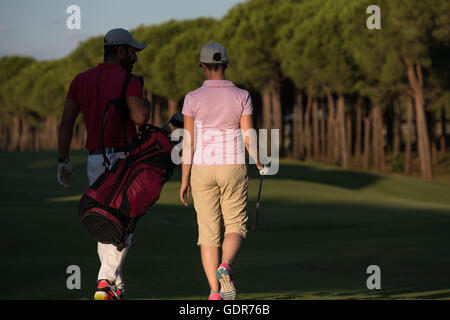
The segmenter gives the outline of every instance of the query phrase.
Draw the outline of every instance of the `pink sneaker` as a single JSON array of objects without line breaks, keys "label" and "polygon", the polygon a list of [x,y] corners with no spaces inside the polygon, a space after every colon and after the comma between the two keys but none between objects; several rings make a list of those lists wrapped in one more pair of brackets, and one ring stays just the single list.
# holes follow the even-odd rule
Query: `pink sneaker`
[{"label": "pink sneaker", "polygon": [[217,272],[217,277],[221,286],[220,294],[224,300],[233,300],[236,298],[237,292],[234,284],[233,277],[230,266],[227,264],[221,264],[218,269]]},{"label": "pink sneaker", "polygon": [[212,292],[209,297],[208,300],[223,300],[220,293],[218,292]]}]

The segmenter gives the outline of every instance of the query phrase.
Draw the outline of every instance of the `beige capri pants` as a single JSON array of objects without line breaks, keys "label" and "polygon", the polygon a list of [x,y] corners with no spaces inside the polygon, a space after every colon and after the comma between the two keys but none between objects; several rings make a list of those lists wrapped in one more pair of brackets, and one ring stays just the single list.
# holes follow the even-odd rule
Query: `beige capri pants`
[{"label": "beige capri pants", "polygon": [[228,165],[198,166],[192,166],[190,182],[195,209],[197,213],[198,233],[198,245],[221,247],[221,227],[223,224],[224,230],[224,236],[230,233],[239,233],[245,240],[247,232],[246,223],[248,219],[247,215],[248,187],[248,179],[247,168],[245,164],[232,164]]}]

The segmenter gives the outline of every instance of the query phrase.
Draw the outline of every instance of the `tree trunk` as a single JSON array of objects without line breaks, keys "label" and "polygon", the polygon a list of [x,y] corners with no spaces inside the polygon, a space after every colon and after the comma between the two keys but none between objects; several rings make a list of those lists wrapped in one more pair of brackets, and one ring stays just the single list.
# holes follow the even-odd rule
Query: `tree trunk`
[{"label": "tree trunk", "polygon": [[293,150],[295,159],[303,160],[304,156],[303,133],[303,97],[300,91],[296,90],[296,101],[293,110]]},{"label": "tree trunk", "polygon": [[154,126],[158,126],[158,127],[162,124],[161,115],[161,100],[157,98],[156,97],[153,101],[153,105],[154,109],[153,113],[153,117],[152,121]]},{"label": "tree trunk", "polygon": [[80,135],[79,130],[80,132],[79,124],[75,122],[73,130],[73,134],[71,142],[71,149],[79,149],[81,145],[81,143],[79,139],[80,137]]},{"label": "tree trunk", "polygon": [[405,165],[404,167],[406,175],[410,175],[412,172],[411,161],[412,139],[413,116],[413,109],[412,98],[408,97],[407,100],[407,124],[406,129],[405,150]]},{"label": "tree trunk", "polygon": [[345,103],[344,98],[342,94],[338,94],[337,109],[337,118],[338,122],[340,146],[341,158],[341,164],[343,168],[348,168],[348,152],[345,128]]},{"label": "tree trunk", "polygon": [[437,135],[436,130],[437,132],[437,126],[436,117],[434,112],[430,112],[430,131],[431,153],[431,159],[432,165],[436,163],[437,161],[437,138],[436,140]]},{"label": "tree trunk", "polygon": [[334,112],[333,127],[333,135],[334,147],[333,164],[338,166],[341,162],[341,149],[340,134],[340,130],[338,112],[338,108],[336,104]]},{"label": "tree trunk", "polygon": [[423,93],[423,83],[422,72],[420,64],[413,65],[410,60],[406,55],[404,59],[406,67],[406,71],[415,102],[417,129],[419,155],[421,167],[422,178],[426,180],[432,180],[432,171],[430,149],[429,138],[427,130]]},{"label": "tree trunk", "polygon": [[372,151],[373,155],[372,158],[375,171],[379,171],[380,164],[379,163],[379,158],[380,160],[379,153],[379,147],[378,149],[379,141],[378,143],[379,136],[377,133],[377,123],[378,125],[377,116],[378,116],[376,111],[374,107],[372,105],[371,112],[370,110],[371,115],[370,117],[372,121]]},{"label": "tree trunk", "polygon": [[305,141],[306,153],[306,157],[307,159],[311,159],[311,127],[310,123],[312,104],[312,96],[308,94],[305,116],[305,126],[304,124],[305,132],[305,137],[306,143]]},{"label": "tree trunk", "polygon": [[346,120],[346,124],[347,144],[347,151],[349,162],[349,167],[351,167],[350,162],[351,164],[352,150],[352,113],[351,106],[349,103],[348,108]]},{"label": "tree trunk", "polygon": [[327,146],[327,163],[331,165],[334,161],[335,157],[335,151],[336,147],[334,129],[334,117],[335,119],[334,104],[332,95],[329,91],[326,95],[327,95],[327,107],[328,111],[327,116],[327,141],[328,139]]},{"label": "tree trunk", "polygon": [[385,168],[384,139],[383,129],[382,108],[380,105],[377,105],[372,108],[373,116],[372,120],[373,122],[373,139],[374,161],[374,167],[377,172],[384,172]]},{"label": "tree trunk", "polygon": [[49,136],[48,139],[48,144],[47,149],[56,149],[58,145],[58,121],[56,117],[55,116],[51,116],[47,119],[49,120],[48,125],[48,130],[47,132]]},{"label": "tree trunk", "polygon": [[380,168],[381,172],[384,172],[386,167],[385,160],[385,140],[384,136],[383,115],[383,111],[381,106],[379,106],[378,113],[379,113],[378,118],[378,133],[380,137],[379,138],[379,144],[380,152],[379,150],[380,160]]},{"label": "tree trunk", "polygon": [[325,107],[325,100],[323,99],[321,100],[320,115],[321,115],[320,120],[320,126],[321,146],[321,160],[322,162],[326,162],[326,129],[325,118],[326,114]]},{"label": "tree trunk", "polygon": [[270,131],[272,127],[272,119],[271,94],[270,90],[267,90],[262,93],[262,98],[263,120],[263,129],[267,130],[267,142],[266,149],[267,155],[270,155],[270,151],[271,139]]},{"label": "tree trunk", "polygon": [[441,111],[441,127],[440,146],[440,151],[442,155],[445,155],[446,151],[446,128],[446,113],[445,108],[442,108]]},{"label": "tree trunk", "polygon": [[371,113],[368,114],[370,115],[365,116],[364,119],[364,145],[363,166],[366,171],[367,170],[369,169],[370,151],[371,147],[370,144],[371,138],[370,140],[371,124]]},{"label": "tree trunk", "polygon": [[280,86],[278,81],[274,81],[272,88],[272,92],[271,96],[272,100],[272,106],[273,122],[272,129],[279,129],[279,139],[278,144],[279,148],[280,156],[284,155],[284,146],[283,142],[285,141],[284,136],[283,123],[282,110],[280,92]]},{"label": "tree trunk", "polygon": [[305,158],[305,152],[304,147],[305,149],[305,144],[304,115],[303,98],[303,94],[301,94],[297,96],[297,103],[298,103],[300,107],[299,118],[299,132],[298,130],[299,154],[300,160],[304,160]]},{"label": "tree trunk", "polygon": [[21,128],[19,142],[19,149],[20,151],[24,151],[28,149],[29,135],[30,137],[29,130],[29,125],[27,119],[24,117],[22,117],[21,121],[20,119],[21,124]]},{"label": "tree trunk", "polygon": [[73,141],[74,141],[77,143],[72,145],[72,149],[82,149],[85,147],[86,137],[86,128],[84,123],[83,122],[79,122],[75,127],[74,137]]},{"label": "tree trunk", "polygon": [[394,103],[394,109],[393,130],[393,156],[395,157],[399,156],[400,152],[401,136],[401,116],[402,114],[401,109],[401,105],[398,103]]},{"label": "tree trunk", "polygon": [[20,122],[18,117],[16,116],[14,116],[12,120],[13,126],[12,124],[11,133],[11,137],[10,146],[8,147],[8,151],[13,151],[17,150],[19,145],[20,131]]},{"label": "tree trunk", "polygon": [[8,131],[9,133],[9,128],[7,125],[3,124],[1,125],[0,126],[0,151],[2,151],[7,150],[8,142],[8,135],[9,137]]},{"label": "tree trunk", "polygon": [[163,122],[165,123],[169,121],[170,117],[176,113],[177,113],[177,101],[170,98],[168,100],[168,112],[167,119]]},{"label": "tree trunk", "polygon": [[318,103],[317,98],[314,98],[313,101],[312,109],[313,127],[313,158],[317,160],[319,159],[320,148],[319,145],[320,138],[319,133],[319,129],[318,108]]},{"label": "tree trunk", "polygon": [[271,129],[272,120],[271,119],[272,116],[271,111],[271,99],[270,92],[267,91],[262,94],[262,99],[263,119],[263,128],[269,130]]},{"label": "tree trunk", "polygon": [[291,132],[292,144],[292,154],[294,159],[298,159],[299,157],[299,144],[298,137],[299,139],[298,133],[299,129],[299,125],[298,121],[299,117],[299,112],[300,106],[298,106],[296,102],[293,106],[292,121],[292,128]]},{"label": "tree trunk", "polygon": [[356,134],[355,149],[355,153],[357,165],[357,167],[360,167],[361,163],[361,146],[362,140],[361,142],[362,136],[362,99],[363,98],[359,97],[358,98],[356,106]]}]

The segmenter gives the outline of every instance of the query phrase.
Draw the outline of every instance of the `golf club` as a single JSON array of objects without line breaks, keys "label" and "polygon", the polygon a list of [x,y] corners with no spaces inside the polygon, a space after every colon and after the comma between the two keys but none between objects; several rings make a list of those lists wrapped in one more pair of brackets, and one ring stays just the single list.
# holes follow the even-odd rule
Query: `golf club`
[{"label": "golf club", "polygon": [[261,174],[260,179],[260,181],[258,195],[256,206],[256,209],[254,218],[253,222],[252,231],[255,231],[256,229],[257,222],[259,211],[260,203],[261,193],[263,177]]},{"label": "golf club", "polygon": [[176,113],[170,118],[169,122],[174,126],[177,128],[183,128],[184,124],[184,121],[182,113]]}]

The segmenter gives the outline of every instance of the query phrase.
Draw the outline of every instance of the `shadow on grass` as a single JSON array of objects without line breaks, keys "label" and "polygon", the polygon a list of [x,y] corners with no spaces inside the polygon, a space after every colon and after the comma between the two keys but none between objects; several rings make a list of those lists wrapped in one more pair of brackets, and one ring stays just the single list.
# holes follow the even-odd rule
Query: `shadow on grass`
[{"label": "shadow on grass", "polygon": [[[267,179],[283,179],[304,181],[329,185],[354,190],[362,189],[378,181],[378,180],[383,178],[378,175],[363,172],[353,171],[349,171],[338,168],[334,169],[330,169],[329,167],[316,167],[313,165],[299,162],[294,164],[292,163],[285,163],[281,162],[279,170],[277,174],[272,176],[267,176]],[[249,173],[251,177],[258,179],[259,175],[253,165],[249,169]]]},{"label": "shadow on grass", "polygon": [[[340,187],[352,190],[356,190],[364,188],[378,181],[382,176],[365,172],[345,170],[338,167],[334,168],[302,162],[295,162],[282,160],[277,174],[273,176],[268,176],[267,179],[284,179],[305,181],[323,184]],[[56,169],[55,151],[42,151],[40,152],[22,152],[3,153],[0,158],[1,162],[0,169],[5,170],[27,168],[28,173],[44,172],[48,172],[54,182],[55,181]],[[84,150],[71,151],[71,159],[75,167],[76,177],[75,183],[87,186],[86,167],[87,154]],[[254,165],[249,165],[249,176],[253,178],[259,178],[259,175]],[[177,166],[171,181],[179,181],[181,176],[181,170]]]}]

